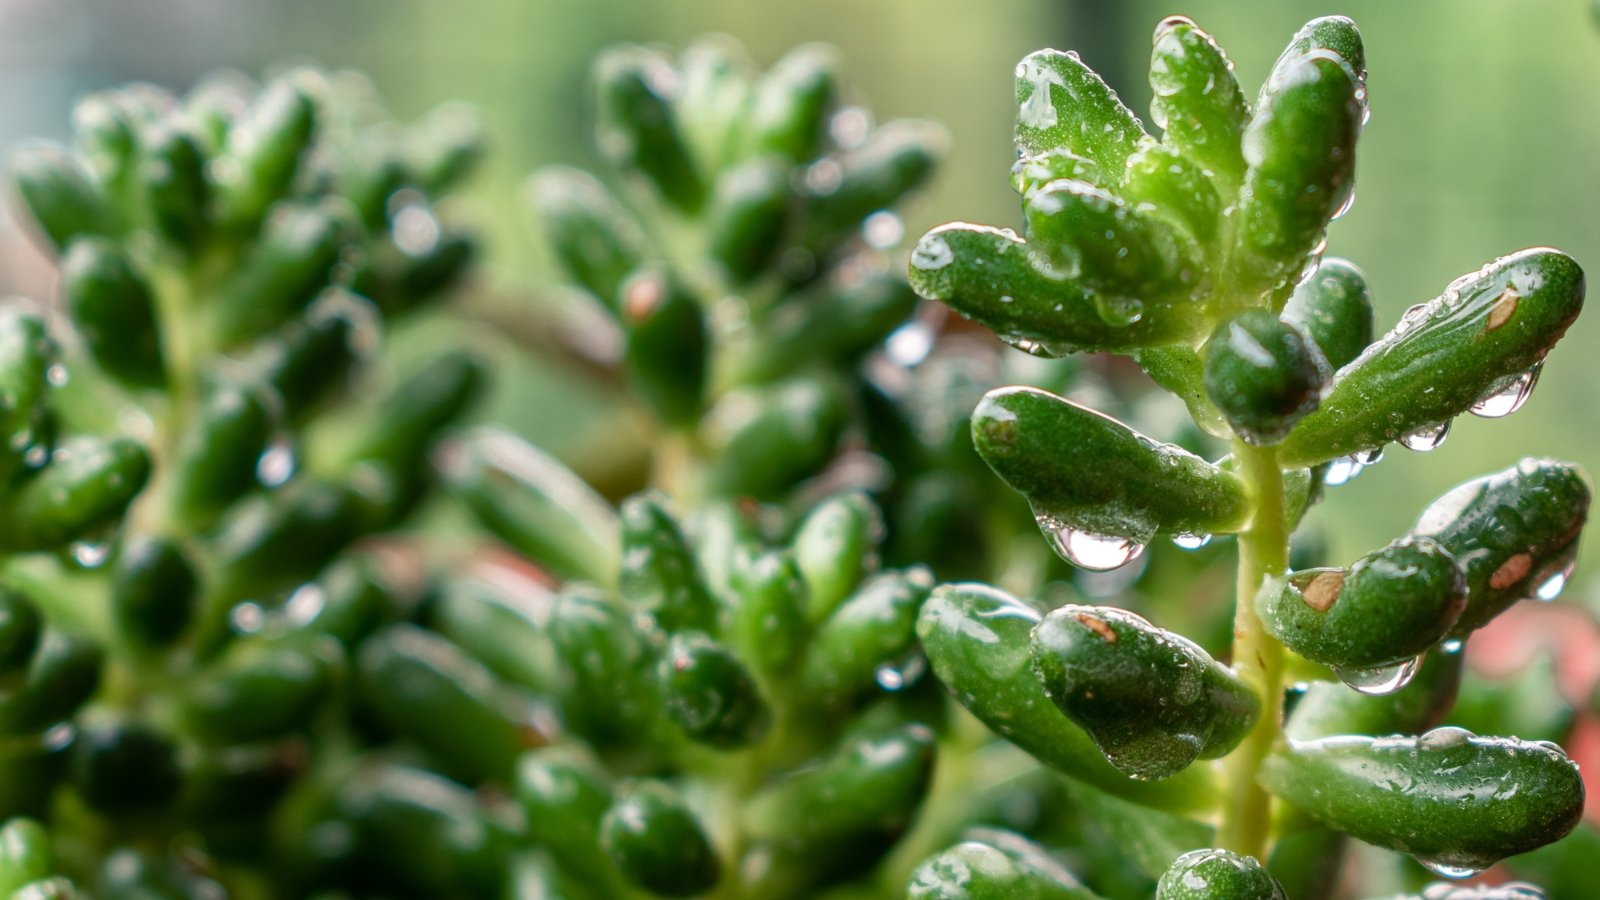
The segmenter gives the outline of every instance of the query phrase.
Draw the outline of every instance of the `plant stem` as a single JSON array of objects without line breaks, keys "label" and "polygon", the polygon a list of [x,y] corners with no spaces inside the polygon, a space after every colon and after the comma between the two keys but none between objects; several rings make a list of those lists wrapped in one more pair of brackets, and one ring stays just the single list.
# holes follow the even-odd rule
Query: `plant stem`
[{"label": "plant stem", "polygon": [[1225,807],[1217,837],[1219,846],[1265,861],[1271,816],[1271,796],[1255,782],[1258,769],[1281,732],[1283,648],[1264,628],[1255,611],[1255,597],[1266,578],[1286,572],[1289,537],[1283,479],[1274,447],[1254,447],[1236,439],[1233,449],[1255,503],[1250,527],[1239,535],[1238,581],[1232,658],[1234,671],[1253,688],[1262,703],[1261,717],[1242,743],[1224,762]]}]

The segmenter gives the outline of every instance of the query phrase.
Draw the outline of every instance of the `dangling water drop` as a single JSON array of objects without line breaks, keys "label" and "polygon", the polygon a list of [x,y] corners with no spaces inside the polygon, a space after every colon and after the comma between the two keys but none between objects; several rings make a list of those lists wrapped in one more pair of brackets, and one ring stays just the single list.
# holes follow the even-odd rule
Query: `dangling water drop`
[{"label": "dangling water drop", "polygon": [[1575,566],[1575,559],[1568,559],[1561,567],[1542,581],[1535,590],[1534,595],[1537,600],[1550,603],[1559,597],[1569,581]]},{"label": "dangling water drop", "polygon": [[1093,301],[1099,318],[1108,325],[1117,328],[1130,326],[1142,320],[1144,313],[1144,304],[1136,298],[1128,298],[1097,294]]},{"label": "dangling water drop", "polygon": [[283,609],[284,617],[293,627],[303,627],[317,618],[326,607],[326,594],[322,587],[314,582],[309,582],[296,589],[290,596]]},{"label": "dangling water drop", "polygon": [[1451,423],[1447,421],[1432,425],[1424,426],[1404,435],[1399,439],[1399,443],[1407,449],[1418,452],[1429,452],[1436,449],[1444,443],[1447,437]]},{"label": "dangling water drop", "polygon": [[1352,186],[1338,208],[1329,219],[1332,221],[1336,221],[1348,213],[1353,206],[1356,198],[1356,192],[1354,187]]},{"label": "dangling water drop", "polygon": [[875,671],[875,680],[882,689],[892,692],[899,691],[915,683],[926,669],[926,659],[918,653],[899,663],[882,663]]},{"label": "dangling water drop", "polygon": [[93,570],[100,567],[106,563],[110,556],[111,544],[107,541],[76,541],[69,546],[69,552],[74,563],[80,568]]},{"label": "dangling water drop", "polygon": [[1343,683],[1362,694],[1377,696],[1391,694],[1405,687],[1416,674],[1421,660],[1420,656],[1398,664],[1367,669],[1348,669],[1333,667],[1335,672]]},{"label": "dangling water drop", "polygon": [[30,469],[39,469],[49,461],[50,451],[44,444],[34,444],[26,449],[23,455],[24,465]]},{"label": "dangling water drop", "polygon": [[904,235],[903,223],[895,213],[887,210],[880,210],[866,217],[862,226],[862,235],[867,244],[877,249],[887,249],[897,245]]},{"label": "dangling water drop", "polygon": [[293,445],[286,434],[274,437],[257,462],[257,477],[261,484],[270,488],[276,488],[287,482],[294,474],[297,469],[298,461]]},{"label": "dangling water drop", "polygon": [[1340,486],[1359,476],[1365,465],[1353,455],[1338,458],[1329,462],[1324,474],[1324,484],[1328,486]]},{"label": "dangling water drop", "polygon": [[1157,42],[1168,33],[1178,27],[1183,26],[1195,27],[1194,21],[1187,16],[1179,15],[1169,15],[1158,22],[1152,39]]},{"label": "dangling water drop", "polygon": [[1483,869],[1454,865],[1432,860],[1418,858],[1417,861],[1427,869],[1442,877],[1454,879],[1462,879],[1471,877],[1480,873]]},{"label": "dangling water drop", "polygon": [[937,336],[933,328],[927,322],[913,321],[901,326],[889,335],[885,343],[885,351],[891,362],[903,368],[911,368],[923,362],[933,350]]},{"label": "dangling water drop", "polygon": [[1497,386],[1488,394],[1476,402],[1469,410],[1472,414],[1486,418],[1499,418],[1512,414],[1521,408],[1531,394],[1537,382],[1542,367],[1541,363]]},{"label": "dangling water drop", "polygon": [[1380,446],[1370,450],[1362,451],[1352,454],[1351,458],[1364,467],[1375,465],[1383,459],[1384,451],[1384,447]]},{"label": "dangling water drop", "polygon": [[230,611],[229,616],[230,624],[237,633],[244,634],[251,634],[260,632],[265,623],[265,611],[258,603],[247,601],[234,606]]},{"label": "dangling water drop", "polygon": [[1197,550],[1209,544],[1213,536],[1209,534],[1199,534],[1181,533],[1173,536],[1172,541],[1175,546],[1185,550]]},{"label": "dangling water drop", "polygon": [[1454,654],[1460,652],[1464,646],[1463,640],[1459,638],[1451,638],[1444,641],[1439,645],[1442,652],[1448,654]]},{"label": "dangling water drop", "polygon": [[1044,341],[1038,341],[1013,335],[1000,335],[1001,340],[1009,346],[1036,357],[1047,359],[1056,359],[1069,355],[1073,352],[1073,348],[1060,346]]},{"label": "dangling water drop", "polygon": [[1140,556],[1146,545],[1129,538],[1098,534],[1077,529],[1050,516],[1037,516],[1037,522],[1058,555],[1079,567],[1093,571],[1108,571],[1122,567]]}]

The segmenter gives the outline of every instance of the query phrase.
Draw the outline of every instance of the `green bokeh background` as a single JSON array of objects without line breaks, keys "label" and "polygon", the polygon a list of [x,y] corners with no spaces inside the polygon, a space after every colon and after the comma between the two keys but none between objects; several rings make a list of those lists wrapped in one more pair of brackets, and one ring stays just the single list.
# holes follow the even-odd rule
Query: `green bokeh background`
[{"label": "green bokeh background", "polygon": [[[283,0],[4,0],[0,5],[1,141],[66,134],[69,100],[85,91],[142,78],[180,88],[209,68],[225,64],[254,72],[287,58],[365,69],[400,116],[415,116],[443,99],[460,98],[479,106],[490,129],[493,158],[472,187],[472,213],[486,229],[490,269],[483,288],[530,305],[547,292],[547,265],[521,201],[526,172],[548,162],[591,164],[587,64],[598,49],[621,40],[680,44],[707,30],[733,34],[765,65],[797,42],[824,40],[843,49],[853,90],[883,118],[922,115],[946,122],[954,140],[937,184],[909,210],[906,241],[949,218],[1017,225],[1019,211],[1009,186],[1012,68],[1025,53],[1043,46],[1078,49],[1143,114],[1150,96],[1143,80],[1150,29],[1167,13],[1184,13],[1212,32],[1229,52],[1249,94],[1296,27],[1314,15],[1339,12],[1355,18],[1367,41],[1373,114],[1359,153],[1358,202],[1330,233],[1329,252],[1354,258],[1369,274],[1380,305],[1380,327],[1491,258],[1525,246],[1554,245],[1600,272],[1600,36],[1589,0],[1349,0],[1339,3],[1190,0],[1184,3],[998,0],[817,0],[802,4],[725,0],[456,0]],[[1532,401],[1513,419],[1491,422],[1462,417],[1445,446],[1427,456],[1391,448],[1388,460],[1332,494],[1321,512],[1337,535],[1336,556],[1349,559],[1405,530],[1425,502],[1459,480],[1504,467],[1531,453],[1569,458],[1600,473],[1600,404],[1590,387],[1600,373],[1600,313],[1589,313],[1550,359]],[[503,382],[494,414],[560,452],[593,443],[597,424],[572,414],[591,397],[545,364],[525,362]],[[45,291],[48,283],[27,275],[28,255],[12,248],[0,284]]]}]

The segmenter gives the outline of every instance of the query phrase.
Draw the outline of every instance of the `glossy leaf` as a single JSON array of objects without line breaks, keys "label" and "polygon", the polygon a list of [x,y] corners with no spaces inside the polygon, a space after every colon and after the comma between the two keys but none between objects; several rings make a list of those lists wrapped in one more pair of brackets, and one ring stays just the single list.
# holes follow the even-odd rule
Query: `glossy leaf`
[{"label": "glossy leaf", "polygon": [[1556,250],[1534,249],[1504,257],[1452,283],[1442,295],[1408,312],[1399,323],[1336,374],[1334,384],[1318,411],[1307,417],[1279,449],[1280,461],[1287,466],[1312,465],[1393,442],[1417,429],[1447,422],[1542,360],[1579,314],[1584,294],[1584,275],[1574,260]]}]

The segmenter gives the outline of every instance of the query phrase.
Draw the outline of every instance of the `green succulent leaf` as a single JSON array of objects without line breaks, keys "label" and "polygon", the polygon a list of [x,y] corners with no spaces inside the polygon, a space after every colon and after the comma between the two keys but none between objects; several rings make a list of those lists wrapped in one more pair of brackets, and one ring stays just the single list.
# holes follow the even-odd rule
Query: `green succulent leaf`
[{"label": "green succulent leaf", "polygon": [[1016,134],[1018,149],[1028,156],[1062,148],[1091,160],[1108,173],[1121,173],[1125,159],[1134,151],[1145,134],[1139,122],[1103,80],[1081,60],[1076,52],[1046,49],[1026,56],[1016,69],[1016,95],[1018,107]]},{"label": "green succulent leaf", "polygon": [[599,97],[599,113],[596,125],[597,144],[614,165],[642,175],[668,203],[681,212],[693,214],[705,200],[706,186],[678,124],[670,89],[678,81],[670,63],[658,54],[641,47],[621,47],[605,53],[597,62],[594,75]]},{"label": "green succulent leaf", "polygon": [[1190,21],[1167,19],[1158,27],[1154,36],[1149,78],[1152,91],[1151,119],[1164,130],[1163,141],[1211,175],[1222,192],[1231,193],[1241,182],[1245,166],[1241,151],[1242,135],[1249,116],[1248,103],[1233,74],[1233,65],[1211,36]]},{"label": "green succulent leaf", "polygon": [[154,298],[147,284],[115,243],[100,238],[86,237],[71,242],[61,263],[62,294],[80,335],[98,365],[113,377],[135,386],[161,385],[165,372],[160,330],[156,315]]},{"label": "green succulent leaf", "polygon": [[913,872],[906,896],[915,900],[1095,900],[1096,896],[1042,848],[1017,834],[989,829],[978,829],[970,838],[927,859]]},{"label": "green succulent leaf", "polygon": [[1030,262],[1048,278],[1079,283],[1097,298],[1123,298],[1130,312],[1113,314],[1106,299],[1097,300],[1097,310],[1112,323],[1143,317],[1145,304],[1187,301],[1197,293],[1203,274],[1199,248],[1176,226],[1116,194],[1083,182],[1064,180],[1047,183],[1029,195],[1024,206],[1029,228]]},{"label": "green succulent leaf", "polygon": [[1089,735],[1056,709],[1032,669],[1031,633],[1043,617],[1033,607],[997,589],[975,584],[940,585],[924,604],[916,627],[933,672],[958,701],[997,733],[1057,771],[1100,790],[1143,805],[1183,813],[1204,813],[1215,799],[1216,787],[1210,772],[1196,766],[1161,782],[1135,781],[1108,763]]},{"label": "green succulent leaf", "polygon": [[1584,273],[1570,257],[1553,249],[1532,249],[1507,256],[1453,282],[1442,295],[1409,311],[1399,323],[1336,374],[1333,386],[1318,411],[1306,417],[1279,448],[1279,459],[1287,466],[1312,465],[1396,441],[1413,432],[1448,422],[1535,368],[1578,316],[1584,296]]},{"label": "green succulent leaf", "polygon": [[1427,651],[1452,631],[1468,600],[1466,577],[1454,556],[1434,539],[1407,536],[1364,556],[1348,569],[1310,569],[1266,584],[1256,599],[1258,613],[1267,630],[1300,656],[1342,669],[1372,669],[1406,662]]},{"label": "green succulent leaf", "polygon": [[1206,534],[1238,531],[1247,521],[1249,502],[1239,478],[1173,445],[1157,443],[1113,419],[1046,392],[1030,388],[1011,387],[990,392],[972,414],[973,441],[980,455],[1009,486],[1026,496],[1056,547],[1070,560],[1075,553],[1067,546],[1072,532],[1116,538],[1142,545],[1158,534]]},{"label": "green succulent leaf", "polygon": [[1158,779],[1170,777],[1200,758],[1215,758],[1229,753],[1260,717],[1260,702],[1250,688],[1188,639],[1155,627],[1137,615],[1112,607],[1068,605],[1051,612],[1034,628],[1032,642],[1033,669],[1053,703],[1088,734],[1111,765],[1133,778]]},{"label": "green succulent leaf", "polygon": [[1330,51],[1316,50],[1280,65],[1271,75],[1243,138],[1243,153],[1247,166],[1238,212],[1237,244],[1250,285],[1275,292],[1285,286],[1319,243],[1328,224],[1350,200],[1353,191],[1356,142],[1361,128],[1365,107],[1360,80],[1345,60]]},{"label": "green succulent leaf", "polygon": [[1286,303],[1282,315],[1285,321],[1293,323],[1315,343],[1332,369],[1338,370],[1353,360],[1372,343],[1374,336],[1374,310],[1372,297],[1363,273],[1352,263],[1339,257],[1328,257],[1321,261],[1315,273],[1296,287]]},{"label": "green succulent leaf", "polygon": [[661,658],[658,668],[667,715],[691,738],[717,748],[729,749],[753,743],[762,737],[771,724],[771,712],[749,672],[731,652],[704,635],[688,632],[674,635]]},{"label": "green succulent leaf", "polygon": [[1267,758],[1260,779],[1274,793],[1325,822],[1361,840],[1409,854],[1440,868],[1478,871],[1505,857],[1532,850],[1568,834],[1581,818],[1584,792],[1576,765],[1555,745],[1507,738],[1480,737],[1460,728],[1444,727],[1416,737],[1381,738],[1342,736],[1295,743]]},{"label": "green succulent leaf", "polygon": [[60,252],[73,238],[83,235],[111,235],[118,225],[109,204],[93,178],[74,157],[57,145],[40,143],[26,146],[12,157],[12,178],[37,227],[52,248]]},{"label": "green succulent leaf", "polygon": [[1585,472],[1574,464],[1528,457],[1509,469],[1458,486],[1428,505],[1412,532],[1435,541],[1456,559],[1466,575],[1467,602],[1450,634],[1461,637],[1484,625],[1515,602],[1544,590],[1561,591],[1577,551],[1577,540],[1586,521],[1592,490]]},{"label": "green succulent leaf", "polygon": [[48,878],[55,869],[54,854],[49,834],[41,824],[31,819],[13,818],[0,827],[0,890],[9,896],[27,884]]},{"label": "green succulent leaf", "polygon": [[1220,324],[1206,345],[1203,378],[1209,398],[1240,437],[1255,445],[1271,445],[1281,442],[1299,420],[1316,409],[1325,393],[1330,376],[1329,367],[1319,348],[1300,329],[1265,310],[1248,310]]},{"label": "green succulent leaf", "polygon": [[26,667],[38,648],[44,627],[44,619],[36,603],[24,593],[13,588],[0,586],[0,674],[13,674]]},{"label": "green succulent leaf", "polygon": [[1161,877],[1156,894],[1158,900],[1288,900],[1282,887],[1258,860],[1223,849],[1202,849],[1188,852],[1177,858]]},{"label": "green succulent leaf", "polygon": [[567,276],[594,296],[606,309],[616,314],[620,307],[622,282],[643,263],[647,253],[645,240],[633,218],[599,180],[580,169],[553,167],[538,171],[531,180],[529,196],[555,257]]},{"label": "green succulent leaf", "polygon": [[541,740],[533,724],[534,708],[521,696],[498,681],[488,670],[442,637],[408,625],[392,625],[364,643],[356,668],[362,695],[389,726],[427,750],[440,770],[474,784],[492,778],[508,784],[520,753]]},{"label": "green succulent leaf", "polygon": [[699,822],[678,796],[661,782],[642,781],[623,785],[618,790],[612,805],[600,821],[599,840],[619,870],[628,881],[655,894],[671,897],[699,895],[713,888],[721,877],[721,866],[716,851]]},{"label": "green succulent leaf", "polygon": [[620,513],[622,529],[622,563],[617,588],[628,602],[650,613],[661,627],[670,632],[687,628],[711,630],[718,615],[715,604],[699,572],[692,552],[676,520],[667,508],[664,496],[646,492],[623,501]]},{"label": "green succulent leaf", "polygon": [[536,447],[507,432],[487,428],[471,431],[447,444],[436,457],[444,478],[487,528],[516,549],[562,576],[581,578],[604,584],[614,582],[620,563],[620,527],[615,510],[574,473]]},{"label": "green succulent leaf", "polygon": [[954,222],[927,233],[912,252],[908,273],[911,286],[924,298],[939,301],[993,330],[1012,345],[1042,355],[1059,356],[1078,351],[1128,351],[1139,347],[1202,342],[1208,329],[1202,305],[1191,303],[1160,307],[1142,300],[1135,316],[1132,305],[1113,298],[1098,304],[1078,283],[1050,278],[1030,261],[1035,247],[1008,230]]}]

